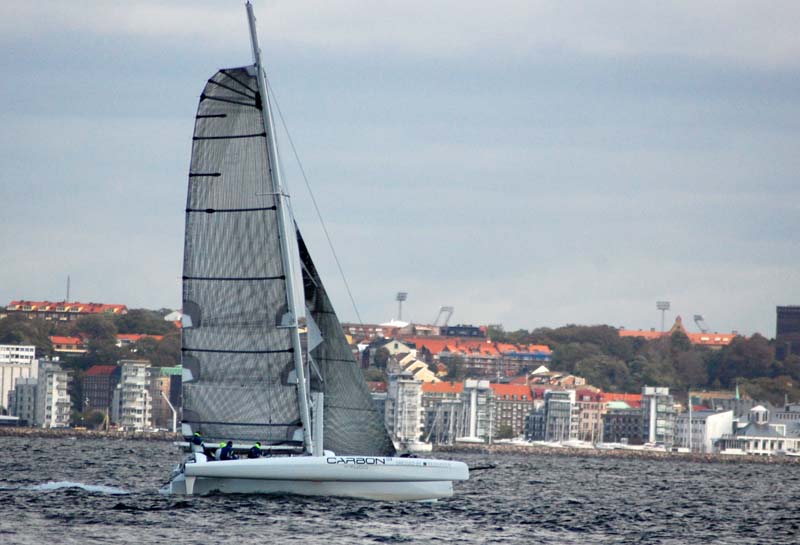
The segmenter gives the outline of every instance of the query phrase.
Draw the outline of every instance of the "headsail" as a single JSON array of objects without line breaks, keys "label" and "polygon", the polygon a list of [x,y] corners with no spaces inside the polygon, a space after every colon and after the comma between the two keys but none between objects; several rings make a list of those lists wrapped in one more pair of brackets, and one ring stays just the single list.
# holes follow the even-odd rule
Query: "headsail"
[{"label": "headsail", "polygon": [[394,446],[386,430],[383,418],[376,409],[361,371],[354,359],[334,310],[301,235],[298,229],[297,235],[307,309],[318,327],[323,339],[311,352],[311,357],[318,367],[323,378],[323,384],[313,384],[324,392],[324,448],[342,455],[358,454],[391,456],[395,454]]},{"label": "headsail", "polygon": [[222,69],[207,82],[200,99],[195,124],[187,203],[183,282],[183,309],[189,317],[182,336],[183,374],[183,422],[209,439],[280,441],[289,439],[300,421],[296,385],[292,382],[294,368],[290,330],[278,326],[287,310],[286,278],[281,259],[276,201],[270,181],[270,161],[265,143],[266,133],[254,67]]}]

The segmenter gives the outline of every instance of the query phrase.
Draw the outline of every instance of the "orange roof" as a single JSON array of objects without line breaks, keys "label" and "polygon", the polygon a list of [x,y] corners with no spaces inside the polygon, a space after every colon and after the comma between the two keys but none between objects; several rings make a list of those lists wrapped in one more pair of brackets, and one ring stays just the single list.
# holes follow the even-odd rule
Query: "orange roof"
[{"label": "orange roof", "polygon": [[477,354],[492,356],[499,356],[504,353],[510,352],[525,353],[539,353],[552,354],[551,349],[545,345],[516,345],[509,343],[496,343],[486,338],[444,337],[414,336],[402,336],[399,340],[409,343],[413,343],[418,350],[424,348],[434,355],[444,352],[458,353],[466,355]]},{"label": "orange roof", "polygon": [[529,401],[531,398],[531,392],[530,387],[526,385],[510,384],[489,384],[495,396],[505,396],[503,395],[516,396],[519,400],[525,395]]},{"label": "orange roof", "polygon": [[127,307],[124,305],[93,303],[67,302],[34,301],[22,300],[17,300],[12,302],[7,306],[7,310],[15,311],[27,306],[31,307],[35,310],[63,312],[84,313],[98,313],[127,314]]},{"label": "orange roof", "polygon": [[527,377],[525,376],[518,376],[510,379],[510,384],[516,384],[523,385],[521,384],[527,385],[528,381]]},{"label": "orange roof", "polygon": [[387,386],[386,382],[380,381],[367,381],[368,389],[369,387],[370,392],[375,393],[387,392]]},{"label": "orange roof", "polygon": [[436,383],[422,383],[422,391],[429,393],[447,393],[454,394],[463,392],[463,382],[447,382],[443,381]]},{"label": "orange roof", "polygon": [[605,402],[613,401],[636,402],[641,402],[642,398],[642,394],[620,393],[611,393],[607,392],[603,394],[602,400]]},{"label": "orange roof", "polygon": [[692,344],[710,346],[726,346],[739,334],[735,333],[700,333],[688,332],[683,325],[681,317],[677,316],[673,325],[668,331],[661,332],[652,329],[648,331],[637,330],[629,330],[619,329],[618,333],[620,337],[639,337],[652,340],[671,335],[674,331],[680,331],[686,335]]},{"label": "orange roof", "polygon": [[124,340],[132,342],[137,342],[144,338],[152,338],[159,341],[165,337],[162,335],[138,334],[117,334],[117,340]]},{"label": "orange roof", "polygon": [[49,338],[52,344],[60,344],[79,345],[84,343],[81,337],[59,336],[50,336]]}]

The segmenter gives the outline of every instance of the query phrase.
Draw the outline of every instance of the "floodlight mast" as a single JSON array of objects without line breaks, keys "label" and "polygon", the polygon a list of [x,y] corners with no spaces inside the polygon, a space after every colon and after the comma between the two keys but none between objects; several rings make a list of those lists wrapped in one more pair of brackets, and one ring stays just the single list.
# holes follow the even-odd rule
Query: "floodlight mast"
[{"label": "floodlight mast", "polygon": [[665,312],[670,309],[670,301],[656,301],[656,308],[661,311],[662,315],[661,320],[661,332],[663,333],[665,330]]},{"label": "floodlight mast", "polygon": [[398,321],[402,321],[402,303],[407,300],[408,292],[397,292],[396,296],[396,300],[398,303]]}]

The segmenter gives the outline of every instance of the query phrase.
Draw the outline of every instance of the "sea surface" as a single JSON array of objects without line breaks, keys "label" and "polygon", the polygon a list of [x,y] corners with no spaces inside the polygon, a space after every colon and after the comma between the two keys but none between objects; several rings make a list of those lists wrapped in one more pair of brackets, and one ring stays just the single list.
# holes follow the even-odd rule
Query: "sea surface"
[{"label": "sea surface", "polygon": [[157,543],[223,543],[233,545],[258,543],[339,544],[363,543],[552,544],[591,543],[708,543],[769,544],[800,543],[800,465],[736,463],[732,464],[626,459],[507,455],[489,456],[470,454],[452,456],[475,466],[496,463],[496,469],[475,472],[467,483],[457,483],[455,497],[426,503],[388,503],[346,499],[247,495],[180,497],[159,494],[180,454],[169,442],[98,439],[45,439],[0,437],[0,544]]}]

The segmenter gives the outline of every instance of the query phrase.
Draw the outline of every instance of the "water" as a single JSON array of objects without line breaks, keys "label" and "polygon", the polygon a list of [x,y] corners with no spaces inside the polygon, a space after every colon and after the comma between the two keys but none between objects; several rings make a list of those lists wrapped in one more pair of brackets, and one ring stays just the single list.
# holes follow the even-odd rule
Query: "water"
[{"label": "water", "polygon": [[457,456],[471,465],[498,464],[495,470],[476,472],[468,483],[456,483],[456,497],[433,503],[387,503],[356,500],[281,496],[239,496],[183,497],[166,496],[157,492],[180,457],[170,443],[115,440],[23,439],[0,437],[0,544],[79,543],[190,543],[223,542],[237,545],[255,541],[313,544],[392,543],[425,544],[437,541],[460,544],[611,543],[734,543],[738,545],[800,542],[800,465],[716,464],[628,459],[504,455],[491,458],[475,455]]}]

